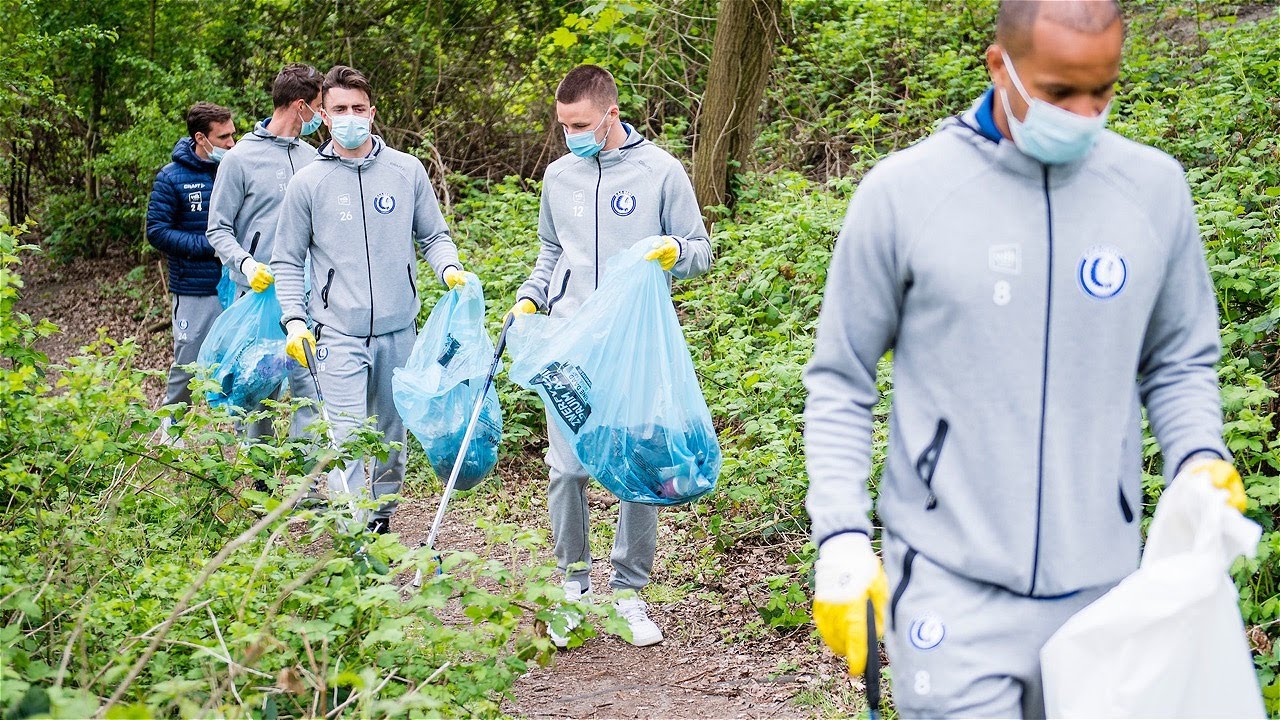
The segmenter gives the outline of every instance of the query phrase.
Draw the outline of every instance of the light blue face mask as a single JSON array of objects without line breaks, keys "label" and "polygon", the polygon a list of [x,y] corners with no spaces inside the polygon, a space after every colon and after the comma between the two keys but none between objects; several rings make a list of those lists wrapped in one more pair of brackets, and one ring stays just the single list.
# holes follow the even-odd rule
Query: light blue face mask
[{"label": "light blue face mask", "polygon": [[330,131],[335,141],[348,150],[353,150],[360,147],[370,136],[371,122],[369,118],[349,114],[332,116]]},{"label": "light blue face mask", "polygon": [[209,145],[209,160],[215,163],[219,163],[225,156],[227,150],[224,148],[212,145],[211,141],[205,140]]},{"label": "light blue face mask", "polygon": [[604,138],[596,142],[595,133],[599,128],[610,116],[607,111],[605,115],[593,130],[570,134],[567,130],[564,131],[566,144],[569,150],[576,156],[586,158],[593,157],[599,153],[606,143],[611,126],[606,131]]},{"label": "light blue face mask", "polygon": [[1029,107],[1024,120],[1020,121],[1013,115],[1006,92],[1001,88],[1000,94],[1013,141],[1023,153],[1046,164],[1059,164],[1072,162],[1085,156],[1093,146],[1097,137],[1106,125],[1110,102],[1096,118],[1082,116],[1040,99],[1032,98],[1021,83],[1008,55],[1004,52],[1003,59],[1013,84]]},{"label": "light blue face mask", "polygon": [[[313,134],[323,123],[323,119],[320,114],[310,107],[310,105],[304,102],[304,104],[313,114],[311,120],[304,120],[299,134],[304,136]],[[301,119],[300,112],[298,117]]]}]

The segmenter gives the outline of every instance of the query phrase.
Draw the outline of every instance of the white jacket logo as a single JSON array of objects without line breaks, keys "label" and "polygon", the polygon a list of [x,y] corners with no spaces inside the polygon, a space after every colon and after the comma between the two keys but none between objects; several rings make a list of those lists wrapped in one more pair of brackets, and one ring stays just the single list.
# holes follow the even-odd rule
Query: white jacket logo
[{"label": "white jacket logo", "polygon": [[613,195],[610,201],[610,206],[612,210],[616,215],[624,217],[631,214],[636,208],[637,203],[634,195],[628,191],[623,190],[618,192]]},{"label": "white jacket logo", "polygon": [[381,214],[390,214],[394,209],[396,200],[392,195],[385,193],[380,193],[374,197],[373,202],[374,209]]},{"label": "white jacket logo", "polygon": [[1114,297],[1122,291],[1127,281],[1127,264],[1123,256],[1117,249],[1107,246],[1093,246],[1084,252],[1078,266],[1077,276],[1082,290],[1091,297],[1104,300]]}]

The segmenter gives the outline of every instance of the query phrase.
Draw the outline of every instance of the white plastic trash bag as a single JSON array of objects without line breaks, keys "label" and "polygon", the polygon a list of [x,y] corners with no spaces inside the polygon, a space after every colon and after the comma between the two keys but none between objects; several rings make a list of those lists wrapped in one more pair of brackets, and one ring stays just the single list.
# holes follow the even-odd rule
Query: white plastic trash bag
[{"label": "white plastic trash bag", "polygon": [[1138,718],[1265,718],[1261,695],[1238,605],[1238,593],[1227,572],[1237,555],[1255,556],[1262,528],[1225,504],[1225,493],[1203,482],[1174,482],[1158,504],[1140,568],[1105,595],[1072,617],[1051,637],[1041,651],[1047,717]]}]

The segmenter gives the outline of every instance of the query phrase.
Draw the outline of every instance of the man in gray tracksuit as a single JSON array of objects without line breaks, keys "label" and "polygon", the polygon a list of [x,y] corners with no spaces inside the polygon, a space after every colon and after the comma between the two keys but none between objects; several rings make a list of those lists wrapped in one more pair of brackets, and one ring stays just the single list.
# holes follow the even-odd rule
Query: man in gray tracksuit
[{"label": "man in gray tracksuit", "polygon": [[[808,509],[819,554],[813,615],[826,642],[860,672],[868,596],[883,614],[897,709],[905,717],[1043,715],[1038,650],[1062,623],[1138,567],[1142,503],[1142,406],[1164,453],[1166,477],[1234,476],[1224,443],[1215,363],[1220,355],[1215,300],[1199,240],[1195,210],[1180,165],[1167,155],[1102,129],[1120,65],[1123,25],[1114,3],[1003,3],[996,43],[986,54],[994,85],[969,111],[942,124],[929,138],[880,162],[859,185],[833,253],[813,358],[805,372]],[[868,544],[872,430],[878,360],[892,348],[894,389],[888,448],[878,494],[887,582]]]},{"label": "man in gray tracksuit", "polygon": [[[290,355],[305,365],[304,343],[313,348],[319,379],[338,443],[372,415],[387,443],[405,443],[407,433],[391,396],[393,370],[405,365],[416,338],[416,320],[419,309],[416,246],[440,280],[450,287],[464,282],[459,258],[421,160],[389,147],[370,130],[374,113],[368,81],[352,67],[336,66],[325,75],[323,111],[333,139],[319,148],[317,160],[300,171],[289,185],[279,219],[271,265],[277,279]],[[395,450],[371,469],[373,498],[399,493],[404,478],[404,452]],[[388,502],[379,507],[368,526],[372,532],[388,533],[395,504]],[[353,491],[364,491],[365,463],[359,460],[345,470]],[[303,292],[305,261],[309,254],[312,291],[308,301]]]},{"label": "man in gray tracksuit", "polygon": [[[692,187],[681,163],[618,118],[617,88],[609,72],[588,64],[570,71],[556,91],[556,109],[571,152],[550,164],[544,176],[539,223],[540,252],[530,278],[520,287],[514,312],[544,311],[559,317],[571,317],[596,289],[610,257],[647,237],[660,236],[649,256],[678,278],[690,278],[708,270],[713,254]],[[573,601],[589,591],[590,548],[586,487],[590,477],[576,457],[571,443],[561,435],[548,415],[549,448],[545,459],[550,468],[548,499],[557,564],[566,577],[566,595]],[[612,588],[637,591],[648,583],[656,547],[657,509],[650,505],[622,502],[612,556]],[[630,623],[635,645],[653,644],[663,639],[660,631],[647,617],[643,600],[620,600],[619,611]],[[562,647],[568,640],[555,632],[551,638]]]},{"label": "man in gray tracksuit", "polygon": [[[299,138],[315,131],[322,121],[315,108],[319,103],[322,75],[309,65],[295,63],[284,67],[273,81],[272,96],[275,107],[272,116],[256,124],[223,159],[210,203],[207,237],[238,287],[237,297],[249,291],[263,291],[274,281],[267,264],[271,257],[280,207],[287,185],[297,172],[316,157],[315,149]],[[305,369],[295,368],[289,376],[289,390],[293,397],[315,398],[314,387]],[[307,407],[296,412],[289,434],[297,438],[316,418],[315,409]],[[271,420],[267,418],[246,428],[248,437],[259,437],[271,433]]]}]

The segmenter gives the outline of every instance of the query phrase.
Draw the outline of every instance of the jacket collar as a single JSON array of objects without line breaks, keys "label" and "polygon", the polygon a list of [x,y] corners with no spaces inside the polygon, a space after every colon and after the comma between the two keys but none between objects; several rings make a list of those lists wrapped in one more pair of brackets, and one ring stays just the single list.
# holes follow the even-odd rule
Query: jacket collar
[{"label": "jacket collar", "polygon": [[581,158],[588,163],[598,158],[600,167],[609,167],[617,164],[625,160],[630,151],[649,142],[635,130],[633,126],[623,122],[622,126],[626,132],[626,136],[622,145],[612,150],[602,151],[594,158]]},{"label": "jacket collar", "polygon": [[362,158],[348,158],[338,155],[333,148],[333,139],[328,140],[317,149],[317,159],[324,161],[335,161],[353,170],[363,169],[372,165],[386,146],[382,138],[377,135],[372,135],[373,146],[369,154]]},{"label": "jacket collar", "polygon": [[992,162],[1008,172],[1039,182],[1043,182],[1045,167],[1049,168],[1050,185],[1055,187],[1070,181],[1098,152],[1098,145],[1106,140],[1101,136],[1093,148],[1083,158],[1069,163],[1046,165],[1020,151],[1011,139],[1002,137],[998,140],[993,140],[984,133],[978,115],[988,95],[984,94],[964,112],[941,122],[936,132],[956,133],[974,147]]},{"label": "jacket collar", "polygon": [[200,172],[215,173],[218,164],[210,160],[201,158],[196,152],[195,143],[191,137],[184,137],[177,141],[171,153],[171,159],[178,164]]},{"label": "jacket collar", "polygon": [[251,133],[251,136],[260,140],[267,141],[285,147],[292,147],[298,145],[301,141],[298,137],[288,138],[275,135],[269,132],[267,128],[271,118],[267,117],[258,122]]}]

